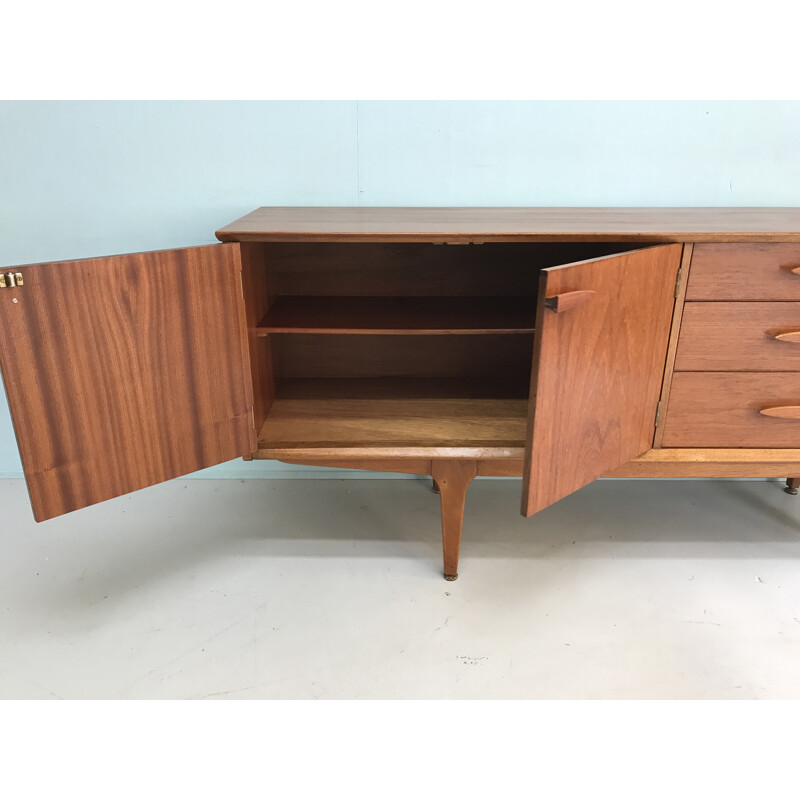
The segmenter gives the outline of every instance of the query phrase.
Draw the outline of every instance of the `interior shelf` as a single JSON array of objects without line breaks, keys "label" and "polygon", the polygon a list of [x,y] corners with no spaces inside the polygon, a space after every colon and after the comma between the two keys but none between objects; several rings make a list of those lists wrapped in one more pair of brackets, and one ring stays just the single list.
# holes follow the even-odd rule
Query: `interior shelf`
[{"label": "interior shelf", "polygon": [[257,327],[257,332],[262,335],[275,333],[330,334],[409,334],[426,335],[449,334],[530,334],[534,331],[535,311],[535,297],[420,297],[316,296],[286,295],[277,297]]},{"label": "interior shelf", "polygon": [[528,402],[520,385],[487,384],[463,379],[402,379],[315,379],[287,381],[280,386],[259,436],[259,449],[399,447],[464,447],[507,448],[523,446],[526,433]]}]

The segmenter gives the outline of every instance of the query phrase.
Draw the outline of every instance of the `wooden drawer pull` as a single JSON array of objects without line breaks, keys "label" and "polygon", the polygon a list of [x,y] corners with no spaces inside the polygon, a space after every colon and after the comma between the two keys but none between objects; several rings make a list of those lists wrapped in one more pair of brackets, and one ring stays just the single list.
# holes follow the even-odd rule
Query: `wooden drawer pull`
[{"label": "wooden drawer pull", "polygon": [[775,407],[760,409],[759,413],[764,416],[777,418],[790,419],[796,419],[800,420],[800,406],[782,406],[778,407]]},{"label": "wooden drawer pull", "polygon": [[787,332],[775,335],[775,340],[793,343],[800,343],[800,331],[795,331],[791,332]]},{"label": "wooden drawer pull", "polygon": [[790,266],[789,271],[796,275],[800,276],[800,266],[796,266],[798,267],[791,267]]},{"label": "wooden drawer pull", "polygon": [[545,307],[550,310],[559,313],[570,310],[583,304],[591,299],[597,293],[592,290],[578,290],[552,296],[545,299]]}]

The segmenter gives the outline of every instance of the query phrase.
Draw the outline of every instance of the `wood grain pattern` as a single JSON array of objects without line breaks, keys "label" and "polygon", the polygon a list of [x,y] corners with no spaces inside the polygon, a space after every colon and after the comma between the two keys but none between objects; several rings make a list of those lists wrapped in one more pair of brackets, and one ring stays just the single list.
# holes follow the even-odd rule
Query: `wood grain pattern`
[{"label": "wood grain pattern", "polygon": [[268,268],[265,257],[265,248],[260,244],[244,243],[240,245],[242,268],[242,288],[244,296],[248,342],[254,401],[254,429],[258,431],[262,427],[275,395],[277,372],[278,368],[275,350],[275,341],[261,336],[257,330],[258,323],[266,313],[274,298],[274,289],[272,285],[272,272]]},{"label": "wood grain pattern", "polygon": [[674,301],[676,278],[682,251],[681,245],[669,245],[543,271],[540,298],[569,291],[592,290],[598,293],[589,303],[569,313],[554,314],[540,302],[537,317],[531,385],[531,411],[527,437],[528,446],[523,484],[523,512],[527,517],[651,448],[654,436],[656,408],[661,388]]},{"label": "wood grain pattern", "polygon": [[747,300],[800,301],[800,276],[793,273],[792,268],[800,265],[800,244],[770,244],[760,242],[744,244],[704,244],[695,246],[693,255],[692,272],[687,291],[687,300],[726,301]]},{"label": "wood grain pattern", "polygon": [[556,313],[563,313],[578,307],[591,300],[597,293],[591,290],[580,290],[549,296],[545,300],[545,308]]},{"label": "wood grain pattern", "polygon": [[523,445],[526,425],[527,401],[523,399],[475,399],[453,398],[389,399],[310,399],[277,397],[259,435],[259,449],[264,450],[288,450],[292,448],[329,448],[332,455],[347,455],[336,451],[358,448],[434,448],[438,447],[481,448],[500,448],[519,447]]},{"label": "wood grain pattern", "polygon": [[800,405],[793,405],[789,406],[766,407],[759,409],[759,414],[763,416],[780,419],[800,420]]},{"label": "wood grain pattern", "polygon": [[[612,478],[646,478],[675,477],[698,478],[708,477],[765,478],[781,478],[788,474],[800,474],[800,449],[702,448],[663,448],[651,450],[602,476]],[[301,460],[281,459],[289,463],[429,475],[432,460],[395,458],[377,459],[339,459],[310,458]],[[478,476],[521,477],[524,461],[522,457],[512,458],[484,458],[478,460]]]},{"label": "wood grain pattern", "polygon": [[433,460],[432,465],[432,477],[438,487],[440,495],[444,573],[445,579],[451,581],[458,578],[458,565],[464,512],[467,488],[477,474],[478,462],[473,460]]},{"label": "wood grain pattern", "polygon": [[382,446],[366,444],[365,445],[331,446],[311,446],[263,447],[253,454],[253,458],[286,461],[302,460],[302,463],[315,463],[319,460],[342,459],[352,460],[373,459],[458,459],[493,460],[523,459],[525,447],[469,446],[430,446],[398,445]]},{"label": "wood grain pattern", "polygon": [[23,289],[0,291],[0,328],[3,334],[0,362],[34,513],[40,521],[246,454],[255,449],[251,389],[238,246],[215,246],[19,267],[25,281]]},{"label": "wood grain pattern", "polygon": [[721,241],[800,241],[800,208],[526,208],[518,207],[496,208],[262,207],[217,231],[220,241],[407,241],[416,242],[563,241],[704,242]]},{"label": "wood grain pattern", "polygon": [[800,447],[800,426],[795,419],[771,419],[759,413],[761,409],[768,407],[797,405],[800,401],[800,373],[694,372],[679,372],[674,376],[663,441],[663,447],[676,447],[789,448]]},{"label": "wood grain pattern", "polygon": [[[422,475],[432,475],[432,469],[433,459],[385,458],[381,459],[377,458],[338,458],[296,459],[282,458],[284,463],[375,471],[380,471]],[[516,459],[500,458],[475,459],[477,466],[477,476],[512,477],[522,477],[523,460],[521,457]]]},{"label": "wood grain pattern", "polygon": [[258,325],[258,334],[281,333],[379,335],[446,335],[517,334],[532,333],[535,316],[535,298],[510,297],[359,297],[281,296],[277,298]]},{"label": "wood grain pattern", "polygon": [[655,448],[660,448],[663,434],[665,416],[668,406],[669,396],[674,370],[674,366],[685,307],[685,298],[690,270],[693,245],[689,243],[684,245],[676,288],[674,305],[663,380],[660,394],[655,434],[653,444]]},{"label": "wood grain pattern", "polygon": [[796,342],[789,338],[782,342],[778,337],[785,331],[800,330],[800,302],[689,302],[685,306],[674,368],[679,371],[800,371],[800,336]]},{"label": "wood grain pattern", "polygon": [[800,344],[800,331],[790,331],[788,332],[780,333],[775,335],[775,340],[779,342],[791,343],[796,344]]},{"label": "wood grain pattern", "polygon": [[280,458],[281,462],[289,464],[359,470],[397,473],[404,474],[431,475],[431,459],[419,458],[415,459],[405,458],[311,458]]},{"label": "wood grain pattern", "polygon": [[778,478],[797,472],[800,465],[800,449],[756,448],[662,448],[649,451],[608,473],[605,477],[626,478],[657,478],[661,477],[710,478]]},{"label": "wood grain pattern", "polygon": [[290,459],[282,459],[288,463],[298,463],[322,466],[376,471],[400,472],[410,474],[428,474],[432,476],[436,493],[440,494],[444,577],[448,580],[455,580],[458,575],[458,565],[466,492],[471,481],[479,474],[504,474],[516,464],[521,471],[521,459],[516,462],[500,461],[495,462],[466,459],[322,459],[314,461]]},{"label": "wood grain pattern", "polygon": [[535,296],[538,286],[538,269],[632,249],[634,245],[618,243],[490,243],[478,246],[451,246],[426,243],[338,242],[270,242],[261,244],[274,279],[275,293],[282,295],[371,296]]},{"label": "wood grain pattern", "polygon": [[270,338],[280,340],[281,373],[284,378],[380,378],[384,377],[477,378],[504,381],[517,374],[527,381],[530,371],[533,335],[501,335],[461,337],[391,336],[374,337],[355,335],[321,336],[310,334],[275,334]]},{"label": "wood grain pattern", "polygon": [[478,460],[478,476],[507,477],[522,477],[524,465],[524,458],[498,458],[486,458]]},{"label": "wood grain pattern", "polygon": [[278,387],[277,396],[284,399],[357,399],[362,400],[385,399],[527,399],[529,376],[524,374],[505,378],[482,379],[467,377],[422,378],[414,377],[340,378],[299,378],[282,380]]}]

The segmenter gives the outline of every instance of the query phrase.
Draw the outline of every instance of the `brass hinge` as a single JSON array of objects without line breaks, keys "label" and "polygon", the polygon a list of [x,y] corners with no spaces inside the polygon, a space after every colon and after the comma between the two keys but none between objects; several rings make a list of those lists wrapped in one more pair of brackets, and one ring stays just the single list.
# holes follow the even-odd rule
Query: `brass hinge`
[{"label": "brass hinge", "polygon": [[662,402],[663,401],[659,400],[657,405],[655,417],[655,423],[654,428],[658,428]]},{"label": "brass hinge", "polygon": [[674,299],[677,299],[679,293],[679,289],[681,281],[682,269],[682,265],[678,270],[676,280],[674,292]]},{"label": "brass hinge", "polygon": [[23,273],[14,273],[10,272],[8,273],[0,273],[0,288],[11,288],[24,286]]}]

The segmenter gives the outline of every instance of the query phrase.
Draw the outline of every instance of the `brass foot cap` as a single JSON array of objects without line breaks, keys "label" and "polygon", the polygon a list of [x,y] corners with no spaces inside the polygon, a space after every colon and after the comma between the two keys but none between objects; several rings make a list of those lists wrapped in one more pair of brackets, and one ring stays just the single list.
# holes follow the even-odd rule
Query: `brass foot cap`
[{"label": "brass foot cap", "polygon": [[456,580],[458,578],[458,574],[457,573],[455,574],[449,575],[445,573],[444,576],[445,580],[452,581]]}]

